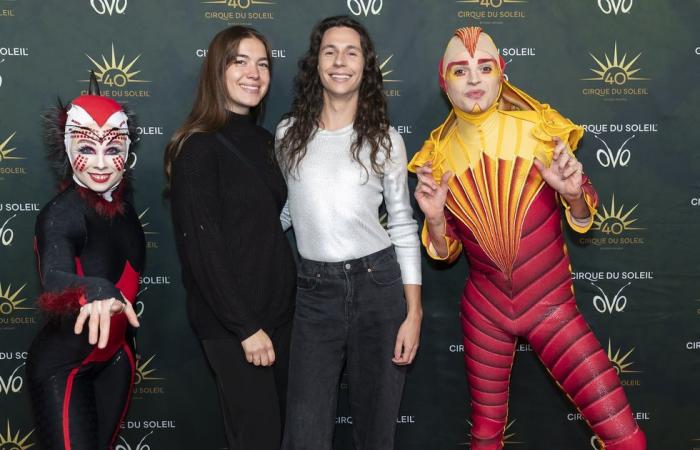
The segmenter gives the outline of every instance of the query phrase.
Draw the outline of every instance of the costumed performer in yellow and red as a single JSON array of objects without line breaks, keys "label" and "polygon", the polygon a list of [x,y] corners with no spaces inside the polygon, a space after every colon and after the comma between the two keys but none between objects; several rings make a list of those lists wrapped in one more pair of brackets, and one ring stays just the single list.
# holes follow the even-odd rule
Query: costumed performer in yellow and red
[{"label": "costumed performer in yellow and red", "polygon": [[503,435],[507,420],[509,383],[517,337],[525,337],[558,384],[581,412],[605,450],[645,450],[647,439],[635,420],[617,374],[600,344],[576,307],[571,278],[571,268],[562,229],[561,201],[566,221],[576,232],[585,233],[591,226],[598,202],[595,190],[573,153],[584,130],[548,107],[511,85],[504,77],[505,64],[491,38],[478,27],[459,28],[449,42],[439,68],[441,85],[453,107],[446,120],[432,134],[408,166],[419,176],[415,196],[426,218],[421,238],[431,258],[452,262],[464,251],[469,261],[469,275],[460,303],[467,375],[471,398],[471,450],[497,450],[503,448]]}]

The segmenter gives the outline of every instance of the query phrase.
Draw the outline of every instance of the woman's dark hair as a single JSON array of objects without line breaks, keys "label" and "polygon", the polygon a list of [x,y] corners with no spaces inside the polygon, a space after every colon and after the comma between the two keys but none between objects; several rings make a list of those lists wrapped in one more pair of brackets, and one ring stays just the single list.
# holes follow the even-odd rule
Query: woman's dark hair
[{"label": "woman's dark hair", "polygon": [[[212,40],[201,68],[194,104],[190,112],[182,126],[176,130],[166,148],[164,156],[164,167],[166,178],[166,193],[169,192],[172,164],[181,150],[184,143],[192,134],[200,132],[209,132],[221,129],[227,121],[228,113],[226,106],[229,98],[225,80],[225,72],[238,55],[239,44],[243,39],[250,38],[256,39],[263,43],[268,59],[268,64],[272,64],[271,48],[265,37],[255,29],[243,26],[231,26],[219,32]],[[256,119],[261,116],[264,100],[250,112]]]},{"label": "woman's dark hair", "polygon": [[295,95],[291,111],[284,116],[285,119],[293,119],[280,142],[280,153],[279,157],[283,170],[287,173],[295,172],[305,155],[307,145],[317,131],[323,104],[323,88],[318,71],[319,55],[321,43],[324,34],[328,29],[336,27],[345,27],[353,29],[359,34],[364,61],[364,66],[359,92],[358,104],[353,126],[357,137],[350,148],[352,158],[366,169],[360,160],[360,151],[365,143],[369,144],[372,170],[379,174],[383,172],[382,166],[376,157],[381,150],[388,160],[391,149],[386,100],[383,91],[382,75],[379,66],[377,55],[368,32],[362,24],[347,16],[335,16],[324,19],[315,26],[310,35],[310,44],[307,52],[299,62],[299,70],[294,82]]}]

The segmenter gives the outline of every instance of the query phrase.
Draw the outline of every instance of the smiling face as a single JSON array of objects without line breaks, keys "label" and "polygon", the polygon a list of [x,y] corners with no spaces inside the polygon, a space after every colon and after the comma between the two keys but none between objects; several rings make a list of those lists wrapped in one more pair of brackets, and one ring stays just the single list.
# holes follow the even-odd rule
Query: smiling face
[{"label": "smiling face", "polygon": [[78,181],[93,191],[100,193],[108,191],[118,184],[123,179],[128,151],[128,130],[114,127],[108,123],[101,127],[93,122],[79,126],[71,126],[66,130],[69,135],[69,142],[68,153],[73,172]]},{"label": "smiling face", "polygon": [[244,38],[240,42],[234,59],[225,71],[225,80],[228,96],[227,109],[235,113],[246,115],[261,102],[268,90],[270,81],[270,65],[265,46],[261,41],[255,38]]},{"label": "smiling face", "polygon": [[343,97],[348,96],[356,96],[360,88],[365,61],[362,50],[360,34],[351,28],[345,27],[332,27],[325,31],[322,38],[318,58],[318,73],[326,95]]},{"label": "smiling face", "polygon": [[492,56],[482,50],[476,50],[472,56],[465,50],[448,63],[444,72],[446,92],[453,106],[467,113],[478,113],[486,110],[495,103],[498,97],[502,80],[502,75],[497,62]]}]

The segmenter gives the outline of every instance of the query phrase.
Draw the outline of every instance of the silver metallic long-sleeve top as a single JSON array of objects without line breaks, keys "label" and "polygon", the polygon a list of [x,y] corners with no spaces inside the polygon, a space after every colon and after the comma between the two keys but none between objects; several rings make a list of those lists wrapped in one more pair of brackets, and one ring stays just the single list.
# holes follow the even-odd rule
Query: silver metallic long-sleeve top
[{"label": "silver metallic long-sleeve top", "polygon": [[[360,154],[360,158],[367,171],[354,161],[349,150],[356,135],[351,124],[336,131],[318,130],[307,146],[307,151],[296,172],[287,175],[288,191],[288,203],[281,215],[282,224],[286,229],[293,224],[299,253],[306,259],[325,262],[336,262],[360,258],[383,249],[393,244],[401,270],[403,284],[421,284],[420,241],[417,233],[418,225],[412,214],[407,183],[407,160],[405,146],[399,133],[392,127],[389,132],[392,145],[389,161],[385,161],[382,154],[378,154],[378,160],[383,166],[384,172],[381,176],[373,172],[369,158],[369,145],[365,145]],[[382,227],[377,212],[383,200],[387,211],[387,228]],[[284,121],[277,126],[276,141],[280,141],[288,127],[288,122]]]}]

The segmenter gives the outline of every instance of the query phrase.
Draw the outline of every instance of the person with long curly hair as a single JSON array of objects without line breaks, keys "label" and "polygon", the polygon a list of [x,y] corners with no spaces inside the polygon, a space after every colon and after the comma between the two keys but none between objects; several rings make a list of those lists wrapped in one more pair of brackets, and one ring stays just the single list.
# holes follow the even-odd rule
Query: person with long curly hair
[{"label": "person with long curly hair", "polygon": [[288,356],[296,271],[293,253],[280,225],[279,217],[287,196],[285,183],[276,161],[272,134],[256,124],[271,78],[271,49],[265,37],[251,27],[233,26],[220,31],[213,39],[202,67],[194,105],[185,122],[173,136],[165,154],[165,169],[168,177],[175,238],[182,267],[189,319],[201,343],[217,384],[229,450],[279,450],[284,420]]},{"label": "person with long curly hair", "polygon": [[[411,364],[417,352],[422,314],[420,295],[420,244],[408,194],[405,146],[401,137],[389,124],[377,54],[366,29],[358,22],[344,15],[321,20],[311,32],[309,49],[300,62],[292,108],[277,128],[277,153],[288,184],[288,206],[281,217],[286,226],[293,225],[301,260],[298,268],[296,305],[291,346],[287,420],[282,449],[324,450],[331,448],[341,370],[346,366],[353,420],[353,439],[356,450],[393,449],[396,423],[407,365]],[[378,210],[384,202],[388,220],[386,230],[379,219]]]}]

